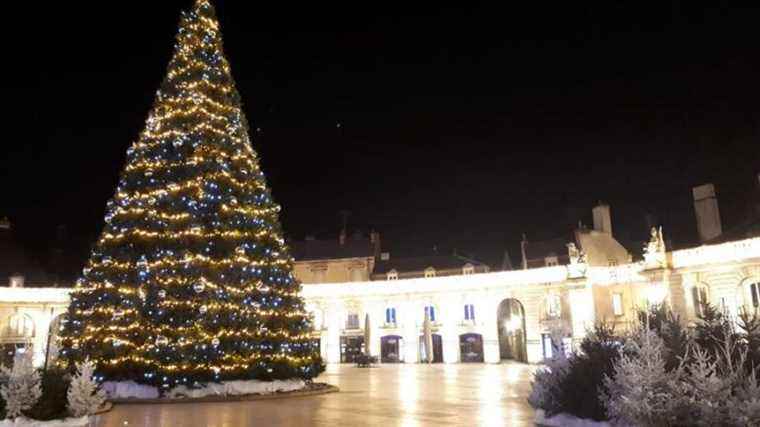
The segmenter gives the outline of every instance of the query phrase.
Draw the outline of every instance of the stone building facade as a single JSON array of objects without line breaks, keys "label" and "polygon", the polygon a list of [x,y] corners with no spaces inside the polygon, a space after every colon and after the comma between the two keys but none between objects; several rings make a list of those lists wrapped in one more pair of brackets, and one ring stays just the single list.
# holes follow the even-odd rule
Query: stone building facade
[{"label": "stone building facade", "polygon": [[644,261],[612,266],[593,266],[577,263],[523,270],[428,278],[304,285],[303,294],[314,317],[323,357],[329,362],[346,362],[352,351],[351,346],[363,346],[364,323],[349,320],[370,318],[370,352],[386,360],[389,353],[395,354],[399,361],[414,363],[420,360],[422,327],[426,311],[434,310],[433,329],[443,363],[478,362],[497,363],[506,357],[536,363],[552,354],[551,334],[561,334],[568,345],[576,345],[596,321],[602,320],[614,323],[619,330],[634,324],[638,308],[665,302],[687,322],[694,322],[701,303],[711,303],[735,318],[742,310],[757,310],[760,305],[760,237],[743,240],[670,252],[660,251]]}]

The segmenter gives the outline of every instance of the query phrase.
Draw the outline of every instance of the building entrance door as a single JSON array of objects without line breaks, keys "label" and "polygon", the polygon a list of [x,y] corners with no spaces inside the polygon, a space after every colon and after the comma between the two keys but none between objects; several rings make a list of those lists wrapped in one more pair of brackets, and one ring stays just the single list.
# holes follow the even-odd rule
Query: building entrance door
[{"label": "building entrance door", "polygon": [[381,363],[399,363],[403,361],[402,355],[402,346],[403,340],[402,336],[392,335],[381,337]]}]

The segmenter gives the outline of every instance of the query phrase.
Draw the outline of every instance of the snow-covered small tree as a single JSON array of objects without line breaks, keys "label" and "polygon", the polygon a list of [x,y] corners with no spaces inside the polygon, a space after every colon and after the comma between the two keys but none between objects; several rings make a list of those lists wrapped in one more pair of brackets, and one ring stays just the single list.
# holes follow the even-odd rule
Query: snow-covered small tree
[{"label": "snow-covered small tree", "polygon": [[683,397],[690,408],[689,412],[695,417],[694,424],[702,426],[729,425],[726,403],[732,396],[732,387],[739,373],[733,369],[725,370],[730,368],[721,369],[722,364],[712,358],[707,350],[695,347],[689,356],[691,361],[688,367],[688,375],[683,376],[678,383],[678,387],[673,390],[673,395]]},{"label": "snow-covered small tree", "polygon": [[673,398],[670,385],[676,383],[681,371],[680,367],[670,372],[666,372],[665,348],[663,341],[655,332],[649,329],[641,329],[635,337],[627,342],[619,360],[614,363],[614,377],[607,376],[604,380],[606,387],[600,394],[600,399],[605,408],[610,419],[623,425],[668,425],[667,420],[672,413]]},{"label": "snow-covered small tree", "polygon": [[42,395],[41,383],[39,374],[33,366],[31,352],[26,352],[22,353],[17,353],[14,358],[14,366],[10,369],[3,367],[3,375],[7,377],[7,382],[0,387],[0,395],[5,402],[6,408],[6,417],[10,419],[14,419],[33,407]]},{"label": "snow-covered small tree", "polygon": [[562,405],[559,399],[561,394],[560,391],[561,384],[567,375],[570,365],[567,358],[563,352],[558,352],[553,358],[545,361],[545,366],[538,369],[534,374],[532,385],[532,389],[528,399],[529,404],[537,409],[543,409],[550,416],[562,411]]},{"label": "snow-covered small tree", "polygon": [[105,392],[100,388],[98,383],[93,379],[95,368],[95,364],[88,359],[83,362],[76,364],[77,373],[73,377],[67,393],[68,401],[68,406],[70,414],[75,417],[80,417],[93,414],[102,407],[106,399]]},{"label": "snow-covered small tree", "polygon": [[760,426],[760,385],[757,379],[757,372],[754,370],[746,374],[744,379],[734,391],[734,393],[725,403],[727,413],[731,418],[733,424],[744,426]]}]

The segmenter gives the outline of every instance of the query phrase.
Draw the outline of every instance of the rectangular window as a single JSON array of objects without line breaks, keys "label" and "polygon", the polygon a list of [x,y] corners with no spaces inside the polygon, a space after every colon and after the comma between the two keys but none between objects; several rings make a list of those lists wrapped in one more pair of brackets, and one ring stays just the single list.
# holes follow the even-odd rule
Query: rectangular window
[{"label": "rectangular window", "polygon": [[359,327],[359,318],[358,314],[351,313],[353,314],[349,314],[347,318],[346,329],[358,329]]},{"label": "rectangular window", "polygon": [[395,324],[396,322],[396,312],[395,308],[387,308],[386,311],[386,323],[391,324]]},{"label": "rectangular window", "polygon": [[614,293],[612,296],[613,314],[616,316],[620,316],[624,315],[623,308],[622,294],[618,293]]},{"label": "rectangular window", "polygon": [[760,286],[756,283],[752,283],[750,286],[750,290],[753,307],[757,308],[760,307]]},{"label": "rectangular window", "polygon": [[431,322],[435,322],[435,310],[433,306],[426,306],[425,309],[425,314],[430,317],[429,318]]},{"label": "rectangular window", "polygon": [[475,320],[474,315],[474,305],[470,304],[466,304],[464,307],[465,311],[465,320],[470,320],[474,321]]},{"label": "rectangular window", "polygon": [[543,355],[544,359],[551,359],[554,353],[553,344],[550,334],[542,334],[543,351]]},{"label": "rectangular window", "polygon": [[547,297],[547,314],[549,318],[556,318],[560,317],[561,311],[561,302],[560,295],[552,294]]}]

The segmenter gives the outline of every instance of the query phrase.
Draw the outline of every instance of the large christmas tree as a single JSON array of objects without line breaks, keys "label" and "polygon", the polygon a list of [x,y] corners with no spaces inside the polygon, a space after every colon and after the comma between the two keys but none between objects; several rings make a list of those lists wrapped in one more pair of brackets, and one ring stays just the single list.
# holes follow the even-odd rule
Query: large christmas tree
[{"label": "large christmas tree", "polygon": [[310,326],[278,219],[279,206],[273,202],[248,135],[248,127],[224,51],[218,22],[209,0],[197,0],[191,12],[182,15],[175,51],[142,135],[128,151],[127,162],[113,199],[108,203],[104,230],[72,295],[62,340],[61,362],[69,366],[88,357],[97,363],[97,375],[104,380],[133,380],[167,389],[175,386],[235,379],[313,378],[321,372],[322,363],[309,338]]}]

